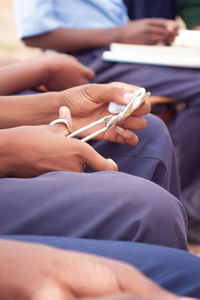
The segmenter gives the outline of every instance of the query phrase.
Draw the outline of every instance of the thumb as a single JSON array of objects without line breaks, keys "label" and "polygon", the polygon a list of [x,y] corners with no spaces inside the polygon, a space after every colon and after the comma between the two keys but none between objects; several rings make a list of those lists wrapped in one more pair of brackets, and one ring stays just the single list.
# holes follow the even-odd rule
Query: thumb
[{"label": "thumb", "polygon": [[58,119],[54,120],[51,124],[53,127],[55,132],[59,133],[65,136],[67,136],[71,131],[72,133],[72,123],[71,114],[69,110],[66,106],[61,106],[59,110],[59,115]]},{"label": "thumb", "polygon": [[93,80],[95,76],[95,75],[94,71],[89,68],[85,66],[83,66],[83,70],[86,78],[89,80]]}]

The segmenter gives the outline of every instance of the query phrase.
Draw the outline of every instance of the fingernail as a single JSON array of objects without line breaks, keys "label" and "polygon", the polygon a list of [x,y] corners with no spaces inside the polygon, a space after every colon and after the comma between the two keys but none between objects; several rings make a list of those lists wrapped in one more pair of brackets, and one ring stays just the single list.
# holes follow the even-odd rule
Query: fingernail
[{"label": "fingernail", "polygon": [[112,159],[108,158],[107,160],[112,164],[112,171],[118,171],[118,166]]},{"label": "fingernail", "polygon": [[125,131],[124,130],[122,127],[118,126],[116,126],[115,129],[116,132],[120,134],[121,134]]},{"label": "fingernail", "polygon": [[64,106],[60,108],[60,118],[65,118],[66,116],[66,108]]}]

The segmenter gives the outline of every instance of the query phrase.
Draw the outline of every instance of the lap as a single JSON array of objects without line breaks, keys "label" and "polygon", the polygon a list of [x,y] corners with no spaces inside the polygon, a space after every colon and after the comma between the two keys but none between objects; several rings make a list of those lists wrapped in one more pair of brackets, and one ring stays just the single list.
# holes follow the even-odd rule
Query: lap
[{"label": "lap", "polygon": [[[84,237],[100,239],[142,241],[148,243],[157,244],[186,249],[187,247],[186,237],[185,212],[179,200],[160,187],[147,180],[141,178],[118,172],[102,172],[86,174],[62,172],[53,172],[34,178],[28,179],[6,178],[0,180],[1,197],[0,206],[0,234],[54,235],[59,236]],[[157,234],[158,227],[162,234]]]},{"label": "lap", "polygon": [[[96,74],[94,81],[97,83],[103,83],[113,81],[122,81],[126,83],[144,87],[152,93],[152,95],[161,96],[172,97],[178,101],[186,101],[189,103],[192,101],[196,101],[197,96],[200,94],[200,87],[199,83],[200,79],[200,70],[196,69],[176,68],[168,67],[154,66],[139,64],[111,63],[102,61],[102,54],[105,49],[98,49],[86,52],[76,55],[76,56],[81,62],[94,70]],[[198,106],[200,101],[198,98]]]}]

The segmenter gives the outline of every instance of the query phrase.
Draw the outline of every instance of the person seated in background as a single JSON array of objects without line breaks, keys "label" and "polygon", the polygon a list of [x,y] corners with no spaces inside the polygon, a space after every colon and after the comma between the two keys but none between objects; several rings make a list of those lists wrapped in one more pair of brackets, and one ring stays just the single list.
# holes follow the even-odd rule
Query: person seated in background
[{"label": "person seated in background", "polygon": [[0,299],[7,300],[52,300],[75,299],[116,299],[120,300],[143,299],[169,299],[173,300],[184,299],[186,300],[185,296],[190,297],[200,298],[200,285],[199,281],[200,273],[200,258],[197,257],[185,251],[150,245],[146,245],[139,243],[103,241],[64,238],[46,237],[19,237],[1,237],[0,242],[0,286],[1,292]]},{"label": "person seated in background", "polygon": [[[191,120],[193,117],[197,119],[196,109],[197,111],[200,103],[198,102],[194,102],[194,106],[191,110],[185,109],[181,115],[179,114],[171,125],[169,129],[176,147],[179,161],[181,180],[184,202],[189,218],[189,222],[188,235],[190,242],[200,244],[200,191],[199,187],[200,183],[200,179],[199,166],[195,167],[195,162],[199,161],[199,157],[197,153],[198,145],[200,142],[197,133],[191,141],[190,136],[191,132],[197,131],[199,127],[198,122],[191,124],[191,128],[187,129],[180,140],[181,133],[181,129],[185,121]],[[145,21],[152,20],[148,18],[156,18],[175,19],[176,16],[180,16],[185,23],[187,29],[200,30],[200,0],[157,0],[153,1],[143,0],[124,0],[128,10],[129,17],[133,20]],[[190,139],[191,147],[186,150],[181,146],[184,141],[185,136],[185,140]],[[192,164],[188,168],[188,164],[184,159],[190,160],[195,151],[196,154],[192,160]],[[193,74],[193,79],[191,76],[191,88],[193,88],[192,83],[196,74]],[[194,149],[193,146],[197,149],[193,151],[190,157],[191,152],[190,148]],[[200,97],[199,90],[197,93],[197,101]],[[186,101],[186,108],[189,108],[188,103]],[[189,84],[189,82],[185,82],[185,86]],[[176,130],[178,130],[179,135],[177,135]],[[198,78],[197,85],[200,79]]]},{"label": "person seated in background", "polygon": [[[53,49],[60,52],[71,53],[82,63],[93,70],[96,74],[93,82],[100,83],[106,83],[112,81],[119,81],[144,87],[155,96],[173,97],[177,102],[184,102],[186,108],[177,113],[170,125],[170,131],[175,147],[178,160],[181,179],[181,186],[184,204],[188,214],[198,227],[200,223],[200,193],[199,189],[200,179],[200,153],[198,149],[200,142],[200,135],[195,133],[200,127],[200,71],[196,69],[190,69],[143,65],[137,64],[111,63],[102,61],[102,55],[110,43],[114,42],[132,44],[147,44],[170,43],[176,35],[178,28],[176,22],[172,20],[158,19],[129,20],[125,4],[121,1],[101,0],[96,1],[70,0],[67,6],[64,1],[59,0],[49,3],[45,1],[32,0],[28,2],[23,0],[13,0],[16,15],[18,36],[23,40],[26,45],[46,49]],[[195,241],[199,242],[199,231],[197,230]],[[152,1],[148,1],[151,6],[155,7]]]},{"label": "person seated in background", "polygon": [[[45,53],[28,61],[6,66],[0,68],[0,139],[1,146],[0,163],[1,167],[0,176],[0,234],[19,234],[85,237],[100,239],[125,240],[157,244],[178,248],[187,249],[186,228],[186,216],[182,203],[166,190],[170,191],[175,195],[180,196],[178,173],[172,144],[167,129],[158,118],[150,115],[144,116],[150,111],[150,105],[146,102],[128,118],[101,135],[89,144],[74,138],[66,138],[71,127],[75,130],[107,115],[108,111],[108,104],[112,101],[123,104],[127,103],[126,93],[134,93],[138,87],[120,83],[84,85],[58,92],[54,91],[64,88],[67,83],[68,72],[65,65],[69,60],[64,54],[50,53]],[[34,95],[11,95],[38,86],[51,91]],[[50,127],[49,123],[58,117],[58,110],[60,119],[65,120]],[[70,123],[70,111],[72,115],[72,126],[66,126],[66,122]],[[102,149],[99,155],[90,145],[94,145],[97,150]],[[93,171],[85,169],[85,165],[91,167]],[[78,137],[83,137],[91,132],[86,132]],[[116,172],[118,168],[127,174],[120,172]],[[144,130],[147,120],[148,124]],[[156,182],[160,187],[151,181]]]}]

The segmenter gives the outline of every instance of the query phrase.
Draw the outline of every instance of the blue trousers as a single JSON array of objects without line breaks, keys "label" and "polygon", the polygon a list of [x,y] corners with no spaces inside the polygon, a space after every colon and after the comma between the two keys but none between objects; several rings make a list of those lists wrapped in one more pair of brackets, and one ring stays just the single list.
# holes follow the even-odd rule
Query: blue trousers
[{"label": "blue trousers", "polygon": [[81,239],[46,237],[30,237],[8,236],[7,239],[12,239],[16,240],[37,243],[35,242],[42,243],[62,249],[79,251],[98,255],[119,260],[125,262],[130,263],[141,271],[147,276],[158,284],[164,287],[164,288],[181,296],[186,296],[200,298],[200,258],[185,251],[167,248],[168,247],[155,246],[138,243],[123,242],[103,241]]},{"label": "blue trousers", "polygon": [[149,115],[147,128],[139,132],[140,142],[136,147],[125,146],[119,144],[100,141],[91,143],[103,156],[113,158],[118,164],[121,172],[78,173],[60,172],[54,172],[34,178],[27,179],[11,178],[0,178],[0,234],[47,235],[104,239],[136,241],[173,247],[187,249],[186,228],[186,216],[181,202],[166,190],[179,197],[179,183],[175,158],[171,140],[164,124],[156,117]]},{"label": "blue trousers", "polygon": [[173,97],[178,102],[184,101],[186,105],[185,109],[179,112],[174,119],[170,126],[170,131],[177,155],[181,179],[181,187],[185,206],[189,214],[200,221],[200,153],[199,149],[200,141],[200,136],[199,132],[200,124],[200,70],[152,66],[136,64],[110,63],[102,61],[102,53],[106,48],[101,49],[91,50],[75,54],[79,61],[86,65],[96,72],[95,82],[100,83],[106,83],[112,81],[119,81],[144,87],[148,90],[155,96],[160,96]]},{"label": "blue trousers", "polygon": [[185,212],[180,201],[178,200],[165,190],[151,182],[144,179],[123,173],[109,172],[102,172],[85,174],[62,172],[53,172],[34,178],[28,179],[5,178],[0,180],[1,199],[0,204],[0,234],[5,235],[44,235],[87,238],[114,240],[134,241],[161,245],[183,249],[187,249],[186,229]]}]

